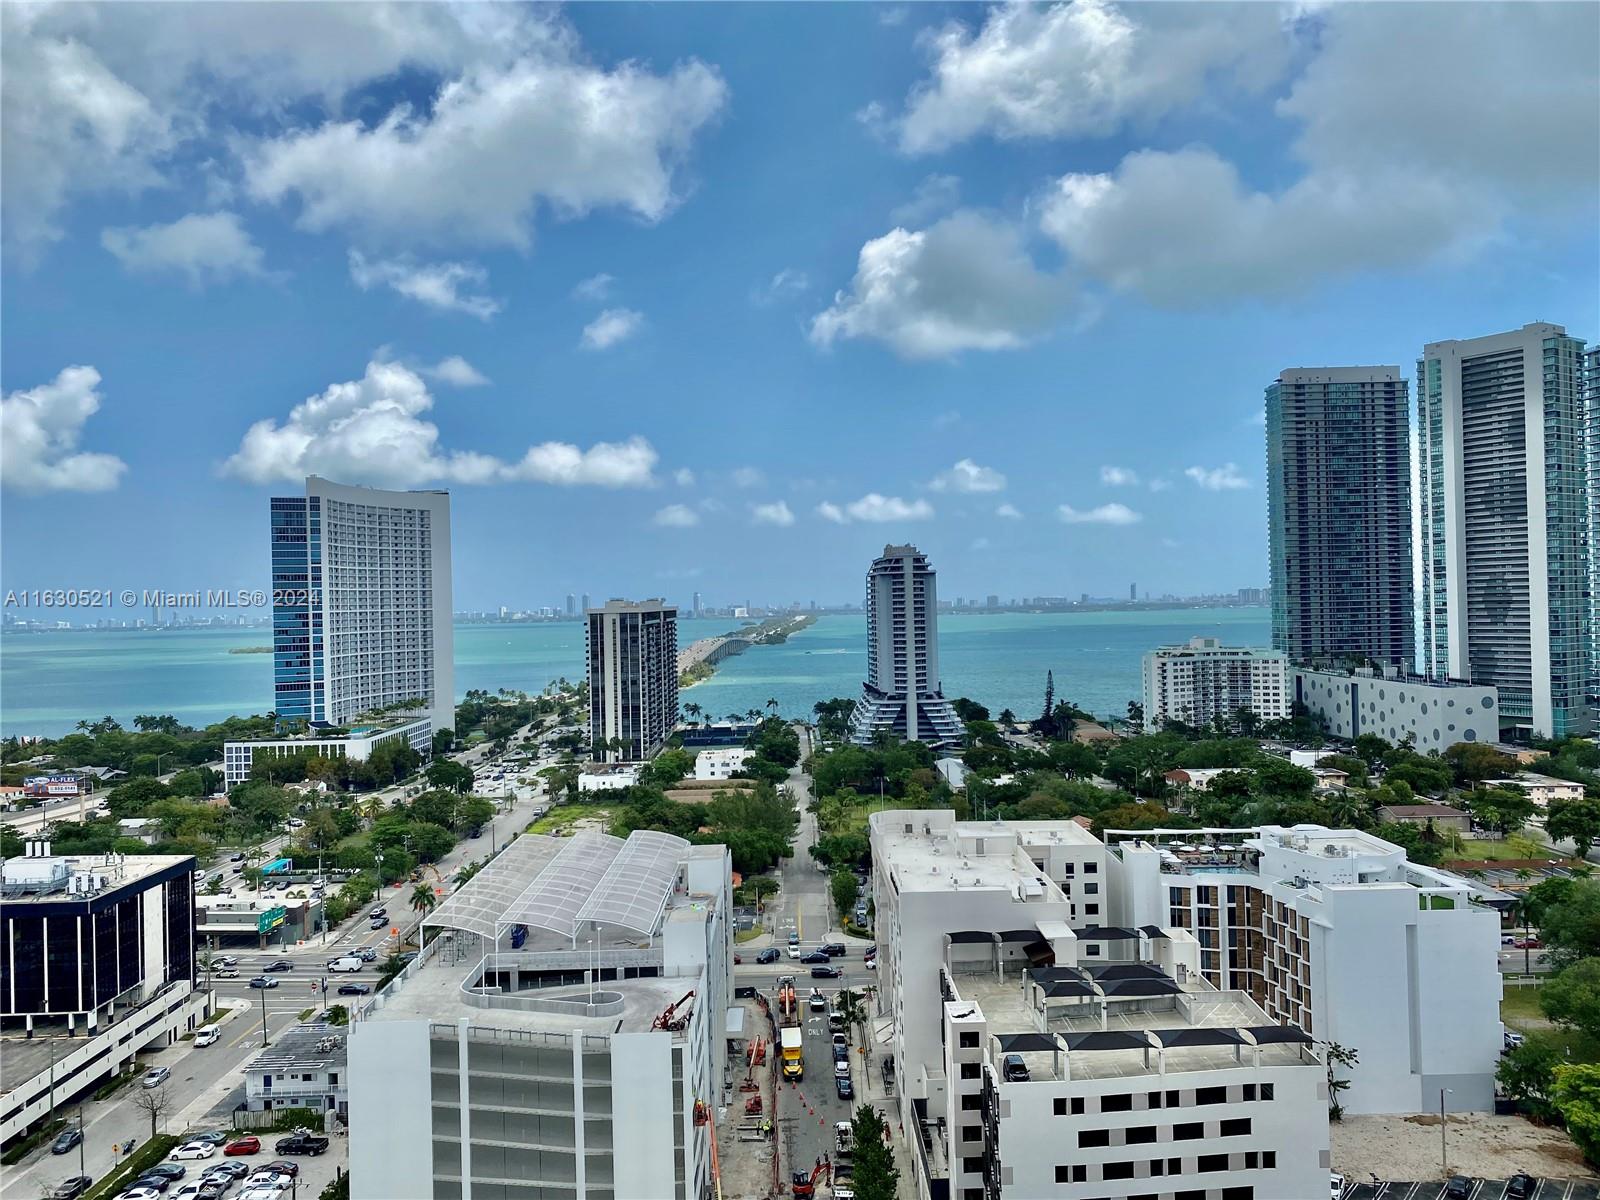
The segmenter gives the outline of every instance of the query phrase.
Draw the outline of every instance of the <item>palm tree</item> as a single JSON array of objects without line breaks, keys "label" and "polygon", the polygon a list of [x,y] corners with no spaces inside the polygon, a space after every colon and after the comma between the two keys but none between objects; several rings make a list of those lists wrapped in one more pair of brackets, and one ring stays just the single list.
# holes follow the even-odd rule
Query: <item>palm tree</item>
[{"label": "palm tree", "polygon": [[208,992],[211,987],[211,975],[217,965],[215,952],[208,948],[202,951],[197,958],[197,964],[205,974],[205,987]]},{"label": "palm tree", "polygon": [[423,882],[416,885],[410,896],[410,908],[420,916],[424,916],[431,911],[437,905],[437,897],[431,885]]},{"label": "palm tree", "polygon": [[775,717],[779,707],[779,701],[775,698],[769,698],[766,702],[766,706]]},{"label": "palm tree", "polygon": [[692,724],[698,725],[700,716],[703,714],[704,710],[702,706],[696,703],[688,703],[684,705],[684,711],[691,719]]}]

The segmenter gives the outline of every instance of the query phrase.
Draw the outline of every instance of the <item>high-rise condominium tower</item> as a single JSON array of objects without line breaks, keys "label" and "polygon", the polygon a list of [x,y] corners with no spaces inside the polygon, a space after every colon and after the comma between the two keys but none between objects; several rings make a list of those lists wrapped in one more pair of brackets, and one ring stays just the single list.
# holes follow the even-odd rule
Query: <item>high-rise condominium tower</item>
[{"label": "high-rise condominium tower", "polygon": [[915,546],[888,546],[867,573],[868,669],[862,697],[852,719],[852,739],[862,745],[870,744],[878,733],[887,732],[906,740],[936,744],[960,739],[965,734],[962,723],[942,694],[938,668],[936,572]]},{"label": "high-rise condominium tower", "polygon": [[1497,685],[1502,731],[1558,737],[1590,728],[1586,698],[1590,658],[1589,493],[1583,400],[1583,340],[1569,337],[1561,326],[1535,322],[1519,330],[1472,339],[1429,344],[1418,362],[1424,665],[1429,674]]},{"label": "high-rise condominium tower", "polygon": [[454,727],[452,603],[449,497],[444,491],[388,491],[341,485],[314,476],[307,478],[305,497],[277,497],[270,500],[275,709],[280,719],[343,724],[371,711],[421,699],[435,729]]},{"label": "high-rise condominium tower", "polygon": [[1269,526],[1273,646],[1299,663],[1327,657],[1357,656],[1412,669],[1414,652],[1413,583],[1408,388],[1397,365],[1286,369],[1266,390]]},{"label": "high-rise condominium tower", "polygon": [[[608,761],[639,761],[649,758],[663,745],[678,721],[677,608],[658,599],[639,602],[614,600],[586,613],[588,674],[590,690],[590,738],[596,757]],[[620,750],[613,742],[620,738]]]}]

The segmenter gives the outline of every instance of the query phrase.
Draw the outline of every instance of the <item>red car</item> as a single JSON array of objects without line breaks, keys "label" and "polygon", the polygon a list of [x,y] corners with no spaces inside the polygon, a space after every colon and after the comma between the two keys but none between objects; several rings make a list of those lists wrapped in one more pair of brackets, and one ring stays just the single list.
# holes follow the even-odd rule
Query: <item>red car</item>
[{"label": "red car", "polygon": [[1521,938],[1513,942],[1513,947],[1517,949],[1542,949],[1542,941],[1535,937]]},{"label": "red car", "polygon": [[246,1136],[229,1143],[223,1150],[224,1156],[235,1156],[252,1155],[260,1152],[261,1146],[259,1138],[252,1136]]}]

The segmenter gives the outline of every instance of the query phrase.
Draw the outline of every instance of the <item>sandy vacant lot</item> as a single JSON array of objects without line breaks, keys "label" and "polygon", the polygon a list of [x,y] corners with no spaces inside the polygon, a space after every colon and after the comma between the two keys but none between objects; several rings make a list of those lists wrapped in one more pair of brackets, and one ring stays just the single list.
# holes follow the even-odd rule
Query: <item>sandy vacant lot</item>
[{"label": "sandy vacant lot", "polygon": [[[1563,1131],[1534,1125],[1522,1118],[1474,1114],[1450,1114],[1447,1135],[1450,1170],[1467,1175],[1503,1179],[1520,1170],[1539,1178],[1586,1179],[1595,1177]],[[1441,1179],[1439,1116],[1419,1114],[1407,1116],[1351,1116],[1332,1126],[1332,1166],[1353,1182],[1367,1182],[1374,1174],[1381,1180],[1423,1181]]]}]

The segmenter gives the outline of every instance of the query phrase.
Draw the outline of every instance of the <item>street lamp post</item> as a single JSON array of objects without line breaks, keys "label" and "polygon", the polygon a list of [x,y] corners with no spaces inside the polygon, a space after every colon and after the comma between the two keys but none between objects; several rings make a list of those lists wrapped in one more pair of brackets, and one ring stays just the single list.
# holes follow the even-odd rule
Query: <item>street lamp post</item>
[{"label": "street lamp post", "polygon": [[1441,1161],[1442,1173],[1448,1177],[1447,1148],[1446,1136],[1447,1132],[1447,1121],[1445,1103],[1445,1096],[1453,1090],[1441,1087],[1440,1094]]},{"label": "street lamp post", "polygon": [[268,1047],[268,1036],[267,1013],[265,1004],[266,992],[266,988],[260,988],[260,1002],[261,1012],[262,1044],[263,1048]]}]

